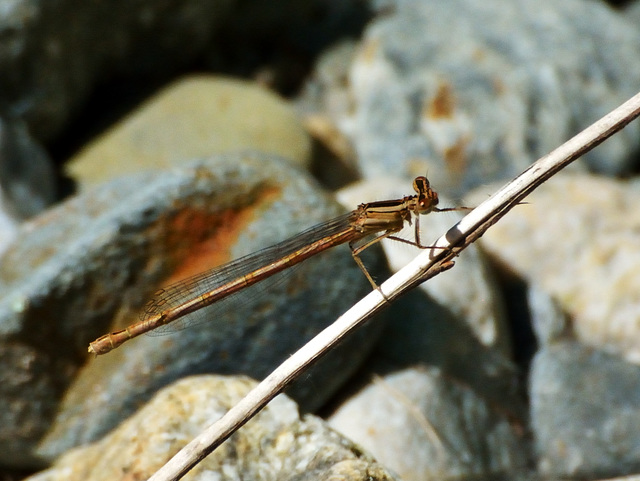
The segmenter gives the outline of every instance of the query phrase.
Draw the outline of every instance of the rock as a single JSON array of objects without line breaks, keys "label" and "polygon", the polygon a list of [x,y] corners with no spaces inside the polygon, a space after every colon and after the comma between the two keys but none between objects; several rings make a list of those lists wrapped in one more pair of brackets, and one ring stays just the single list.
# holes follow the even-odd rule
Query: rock
[{"label": "rock", "polygon": [[25,219],[39,213],[55,202],[57,194],[55,173],[52,162],[44,148],[31,137],[23,122],[16,120],[11,120],[0,118],[0,192],[7,203],[13,216],[18,219]]},{"label": "rock", "polygon": [[[27,479],[31,481],[117,480],[146,479],[164,464],[183,446],[221,416],[243,397],[256,384],[246,378],[227,378],[220,376],[198,376],[181,380],[157,393],[152,400],[115,430],[94,444],[71,451],[49,469]],[[335,479],[360,481],[393,480],[392,476],[381,466],[350,441],[328,428],[324,422],[313,416],[299,417],[295,403],[282,394],[275,398],[266,408],[199,464],[189,474],[189,480],[207,480],[220,477],[238,479],[297,479],[301,480]]]},{"label": "rock", "polygon": [[361,178],[358,172],[356,154],[351,139],[345,133],[348,129],[344,126],[339,125],[339,120],[347,118],[353,106],[347,86],[349,69],[356,51],[356,42],[352,40],[342,40],[322,53],[316,62],[312,75],[307,79],[301,94],[295,100],[295,108],[303,119],[305,127],[315,141],[314,161],[315,165],[322,165],[322,169],[316,169],[315,173],[324,185],[329,185],[335,190],[346,186]]},{"label": "rock", "polygon": [[52,139],[59,133],[73,114],[77,112],[97,83],[119,75],[128,76],[130,81],[145,75],[156,79],[189,63],[205,49],[213,34],[227,21],[232,0],[195,1],[160,3],[152,1],[108,3],[81,3],[65,0],[58,2],[54,8],[46,1],[17,0],[5,3],[0,20],[3,48],[0,52],[0,71],[5,73],[0,80],[0,102],[10,114],[24,119],[35,138],[43,141]]},{"label": "rock", "polygon": [[251,76],[281,92],[296,92],[310,69],[314,58],[335,43],[345,38],[357,38],[372,15],[368,3],[357,0],[345,0],[338,2],[315,0],[302,2],[295,0],[282,0],[276,3],[257,1],[237,2],[222,30],[214,39],[215,43],[205,54],[203,61],[208,70],[218,72],[222,71],[245,77]]},{"label": "rock", "polygon": [[0,194],[0,257],[5,250],[14,238],[18,228],[19,222],[10,214],[11,208],[7,203]]},{"label": "rock", "polygon": [[11,120],[0,117],[0,254],[4,251],[15,235],[18,226],[21,221],[38,213],[55,201],[56,197],[56,181],[51,160],[43,147],[36,142],[29,134],[23,122],[16,119]]},{"label": "rock", "polygon": [[350,126],[348,122],[350,111],[355,107],[352,93],[349,89],[349,72],[357,53],[358,43],[353,40],[344,40],[327,49],[316,61],[312,74],[307,81],[301,94],[296,101],[297,108],[304,114],[317,114],[321,113],[336,121],[342,121],[347,123],[341,126],[343,131],[348,131]]},{"label": "rock", "polygon": [[438,368],[415,367],[378,377],[339,408],[329,419],[330,425],[362,446],[406,481],[441,479],[491,478],[507,473],[512,474],[525,468],[527,457],[520,426],[511,423],[510,419],[467,387],[442,374]]},{"label": "rock", "polygon": [[[50,418],[53,414],[55,405],[50,396],[56,389],[54,378],[63,379],[67,377],[67,362],[44,355],[37,355],[33,346],[26,346],[19,340],[7,343],[0,343],[0,403],[2,407],[0,414],[0,444],[6,447],[0,456],[3,460],[10,459],[14,466],[39,466],[39,462],[29,451],[33,439],[43,434],[44,427],[38,422],[43,418]],[[20,221],[41,211],[55,199],[53,168],[50,159],[41,146],[31,138],[22,122],[0,118],[0,257],[17,236]],[[17,296],[4,305],[8,310],[21,311],[27,299]],[[0,338],[15,327],[12,321],[3,318],[0,322]],[[41,329],[37,324],[22,327],[27,331]],[[0,281],[0,298],[7,294],[5,287]],[[4,261],[0,261],[0,271],[5,268]],[[27,262],[25,257],[16,262]]]},{"label": "rock", "polygon": [[[375,2],[382,12],[367,28],[351,70],[349,88],[354,106],[350,118],[337,120],[337,124],[348,128],[358,154],[361,173],[372,178],[389,174],[412,177],[428,170],[433,182],[444,192],[457,196],[469,189],[492,180],[510,178],[555,147],[635,94],[640,83],[640,43],[636,25],[600,2],[520,0],[516,2],[458,0],[446,2],[408,0]],[[636,163],[634,153],[639,147],[639,124],[635,123],[586,156],[585,160],[592,169],[612,174],[629,172]]]},{"label": "rock", "polygon": [[[217,319],[163,337],[143,336],[94,361],[86,355],[87,344],[100,335],[138,320],[138,311],[158,288],[272,244],[339,213],[340,209],[308,179],[289,165],[270,156],[242,154],[211,159],[187,168],[122,178],[73,199],[27,223],[0,263],[0,343],[4,380],[0,389],[0,411],[3,423],[0,454],[3,464],[33,465],[44,459],[51,459],[73,446],[98,440],[162,387],[186,375],[205,372],[246,373],[260,379],[287,356],[371,289],[345,245],[308,261],[275,283],[267,296],[252,297],[248,291],[204,315],[200,320]],[[356,368],[374,342],[381,323],[371,323],[325,359],[311,374],[313,386],[300,382],[291,393],[308,409],[315,408],[331,395]],[[253,288],[258,295],[262,290],[259,283]]]},{"label": "rock", "polygon": [[630,2],[625,5],[623,11],[623,15],[627,18],[632,22],[637,22],[640,18],[640,5],[636,2]]},{"label": "rock", "polygon": [[544,347],[534,358],[530,378],[531,422],[539,458],[538,465],[541,474],[546,477],[570,479],[599,479],[636,473],[640,467],[640,367],[628,363],[618,357],[571,342],[561,342]]},{"label": "rock", "polygon": [[[640,214],[636,206],[640,203],[640,184],[586,175],[559,174],[547,181],[525,200],[527,204],[518,206],[487,232],[481,240],[482,246],[494,258],[517,275],[553,296],[561,309],[571,320],[571,333],[566,333],[587,344],[618,353],[633,362],[640,363],[640,286],[638,246],[640,242]],[[471,199],[486,199],[483,192],[478,191]]]},{"label": "rock", "polygon": [[531,326],[536,337],[537,343],[539,346],[550,344],[571,336],[571,327],[566,315],[562,310],[559,304],[550,293],[534,283],[528,284],[527,295],[527,303],[530,315]]},{"label": "rock", "polygon": [[282,99],[256,84],[211,76],[186,77],[171,84],[85,147],[65,165],[66,172],[84,187],[119,176],[141,171],[167,168],[194,159],[206,157],[216,154],[252,150],[279,155],[302,165],[308,165],[311,149],[310,141],[295,114]]}]

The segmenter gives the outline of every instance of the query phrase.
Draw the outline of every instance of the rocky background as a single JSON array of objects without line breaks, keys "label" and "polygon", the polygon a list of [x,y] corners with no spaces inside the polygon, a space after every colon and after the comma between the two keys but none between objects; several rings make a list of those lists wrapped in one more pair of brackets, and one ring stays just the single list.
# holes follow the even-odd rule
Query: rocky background
[{"label": "rocky background", "polygon": [[[0,0],[0,480],[146,479],[175,452],[238,401],[260,379],[371,289],[343,245],[272,281],[269,291],[256,286],[159,335],[141,337],[98,359],[86,354],[88,343],[104,333],[131,324],[158,289],[284,239],[367,201],[411,195],[411,178],[427,173],[444,206],[477,205],[501,184],[640,90],[640,1],[612,4],[597,0],[405,0],[266,2],[245,0],[83,1]],[[405,297],[338,347],[184,479],[279,479],[528,480],[625,478],[640,473],[640,125],[637,121],[545,184],[493,228],[448,271]],[[362,256],[375,278],[381,279],[416,255],[408,246],[391,242]],[[434,240],[456,222],[456,214],[432,214],[421,221],[423,243]]]}]

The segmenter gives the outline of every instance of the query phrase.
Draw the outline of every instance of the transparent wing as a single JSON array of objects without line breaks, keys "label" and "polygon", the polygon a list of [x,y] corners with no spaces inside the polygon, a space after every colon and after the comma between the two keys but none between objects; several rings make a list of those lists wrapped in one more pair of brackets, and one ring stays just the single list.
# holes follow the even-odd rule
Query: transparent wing
[{"label": "transparent wing", "polygon": [[[278,260],[295,253],[312,243],[350,228],[354,213],[349,213],[313,227],[287,240],[186,279],[159,290],[145,306],[139,317],[144,321],[183,304],[192,299],[197,298],[226,284],[235,279],[243,277]],[[147,335],[162,335],[186,328],[206,321],[221,320],[241,303],[256,302],[271,287],[282,282],[290,275],[292,269],[286,269],[252,285],[221,299],[211,305],[198,310],[148,332]]]}]

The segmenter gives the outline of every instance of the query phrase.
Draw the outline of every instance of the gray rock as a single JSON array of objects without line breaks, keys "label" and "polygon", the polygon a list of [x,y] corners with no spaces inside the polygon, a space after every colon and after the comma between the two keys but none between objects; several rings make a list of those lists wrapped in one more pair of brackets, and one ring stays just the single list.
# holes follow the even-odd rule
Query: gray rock
[{"label": "gray rock", "polygon": [[19,223],[17,219],[10,213],[11,209],[3,199],[0,194],[0,255],[2,254],[15,237]]},{"label": "gray rock", "polygon": [[[368,27],[351,71],[349,87],[354,106],[352,118],[337,122],[348,127],[359,155],[361,171],[368,177],[382,176],[389,172],[410,177],[429,169],[430,178],[445,192],[458,196],[469,188],[492,180],[508,178],[520,172],[533,161],[635,94],[640,83],[640,39],[636,26],[600,2],[519,0],[514,2],[458,0],[451,1],[404,0],[377,2],[384,8],[377,20]],[[585,161],[595,170],[608,173],[629,172],[635,163],[633,153],[639,146],[639,124],[635,123],[586,156]]]},{"label": "gray rock", "polygon": [[[637,252],[640,241],[640,212],[637,207],[640,203],[640,183],[609,179],[583,174],[568,174],[562,173],[547,181],[526,199],[527,204],[518,206],[487,232],[480,241],[484,249],[515,274],[551,295],[558,307],[571,321],[568,330],[557,324],[553,329],[590,345],[617,352],[636,364],[640,361],[640,257]],[[470,201],[486,199],[485,193],[478,190]]]},{"label": "gray rock", "polygon": [[[165,463],[179,449],[221,416],[244,396],[256,383],[245,378],[226,378],[219,376],[198,376],[182,380],[162,390],[138,412],[99,442],[70,452],[49,469],[27,479],[31,481],[65,481],[146,479]],[[305,480],[332,479],[360,481],[392,481],[392,477],[384,468],[350,441],[328,428],[324,422],[313,416],[299,417],[296,404],[283,395],[275,398],[266,408],[199,464],[189,474],[189,479],[196,480],[227,479],[285,479]]]},{"label": "gray rock", "polygon": [[3,202],[14,217],[18,219],[25,219],[42,211],[56,200],[56,180],[52,162],[44,148],[31,137],[23,122],[15,119],[11,120],[0,118],[0,194],[3,198]]},{"label": "gray rock", "polygon": [[415,367],[377,378],[340,407],[329,420],[331,426],[357,442],[406,481],[481,478],[510,474],[524,469],[527,459],[526,445],[521,434],[521,427],[468,388],[434,368]]},{"label": "gray rock", "polygon": [[637,23],[640,19],[640,5],[636,2],[628,2],[624,5],[623,12],[624,16],[629,19],[629,21]]},{"label": "gray rock", "polygon": [[[352,95],[349,89],[349,72],[356,55],[358,44],[353,40],[344,40],[326,49],[319,57],[314,66],[314,70],[306,82],[300,96],[296,99],[298,109],[305,114],[312,112],[321,112],[336,121],[344,121],[348,119],[350,110],[354,108]],[[340,126],[345,130],[349,129],[348,124]]]},{"label": "gray rock", "polygon": [[38,0],[14,0],[1,3],[0,9],[0,111],[25,119],[37,140],[52,140],[78,112],[97,85],[114,80],[128,84],[122,89],[131,92],[130,86],[157,82],[177,71],[198,62],[198,68],[255,77],[268,71],[280,77],[275,83],[289,90],[299,81],[301,57],[315,53],[340,33],[357,31],[368,12],[359,1],[328,2],[321,0],[302,2],[291,0],[274,4],[259,1],[239,2],[232,0],[181,1],[159,2],[145,0],[134,3],[123,1],[113,3],[61,1],[54,5]]},{"label": "gray rock", "polygon": [[543,475],[564,478],[596,479],[635,473],[640,469],[640,367],[628,363],[618,357],[574,343],[564,342],[551,345],[541,350],[534,358],[530,378],[531,422],[539,457],[538,466]]},{"label": "gray rock", "polygon": [[[282,278],[263,296],[260,285],[253,286],[258,298],[244,292],[222,307],[207,311],[200,320],[216,319],[163,337],[143,336],[94,361],[86,353],[88,343],[103,333],[137,322],[139,310],[159,286],[164,286],[272,244],[339,213],[341,209],[292,166],[263,155],[242,154],[211,159],[194,167],[120,179],[69,201],[28,223],[0,262],[0,342],[5,380],[0,388],[2,463],[14,465],[34,464],[40,458],[50,459],[69,448],[101,438],[160,388],[185,375],[197,373],[246,373],[259,379],[371,288],[353,261],[347,247],[335,249],[309,261]],[[292,392],[308,410],[318,406],[354,371],[376,338],[379,323],[372,323],[329,356],[310,375],[314,384],[299,383]],[[38,457],[33,454],[37,443]]]},{"label": "gray rock", "polygon": [[560,306],[556,301],[551,294],[534,283],[527,285],[527,300],[530,316],[531,326],[535,334],[538,345],[542,345],[549,344],[562,339],[566,336],[571,336],[571,331],[570,324]]},{"label": "gray rock", "polygon": [[97,82],[117,74],[148,74],[152,72],[155,76],[174,70],[190,61],[205,48],[213,33],[226,20],[232,0],[165,2],[143,1],[133,3],[126,1],[116,3],[60,1],[54,5],[46,1],[17,0],[3,3],[0,12],[0,72],[0,103],[6,111],[25,120],[34,136],[41,140],[51,139],[58,133],[72,114],[77,111]]}]

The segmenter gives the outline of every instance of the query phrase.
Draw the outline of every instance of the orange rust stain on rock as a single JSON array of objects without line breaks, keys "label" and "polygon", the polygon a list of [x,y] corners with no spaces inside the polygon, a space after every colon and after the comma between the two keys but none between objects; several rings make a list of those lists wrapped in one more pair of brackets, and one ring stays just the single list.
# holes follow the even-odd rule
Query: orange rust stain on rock
[{"label": "orange rust stain on rock", "polygon": [[473,52],[472,54],[472,58],[474,62],[480,63],[485,61],[487,57],[487,54],[485,49],[480,48],[476,48]]},{"label": "orange rust stain on rock", "polygon": [[467,160],[466,149],[468,142],[466,138],[461,138],[453,145],[445,150],[444,155],[444,159],[450,171],[459,174],[463,174],[467,166]]},{"label": "orange rust stain on rock", "polygon": [[500,78],[496,77],[492,79],[492,84],[494,91],[494,92],[497,96],[501,96],[505,94],[507,90],[507,88],[503,80]]},{"label": "orange rust stain on rock", "polygon": [[434,119],[451,118],[453,117],[455,109],[455,100],[451,86],[447,83],[441,83],[438,88],[438,90],[430,102],[426,103],[423,109],[423,114],[428,118]]},{"label": "orange rust stain on rock", "polygon": [[213,268],[230,261],[230,251],[239,235],[254,218],[261,205],[267,205],[280,195],[278,189],[274,188],[260,191],[259,199],[257,203],[242,209],[228,209],[214,213],[185,209],[173,220],[171,228],[178,235],[183,237],[170,254],[177,263],[170,276],[164,280],[163,284],[168,285]]}]

